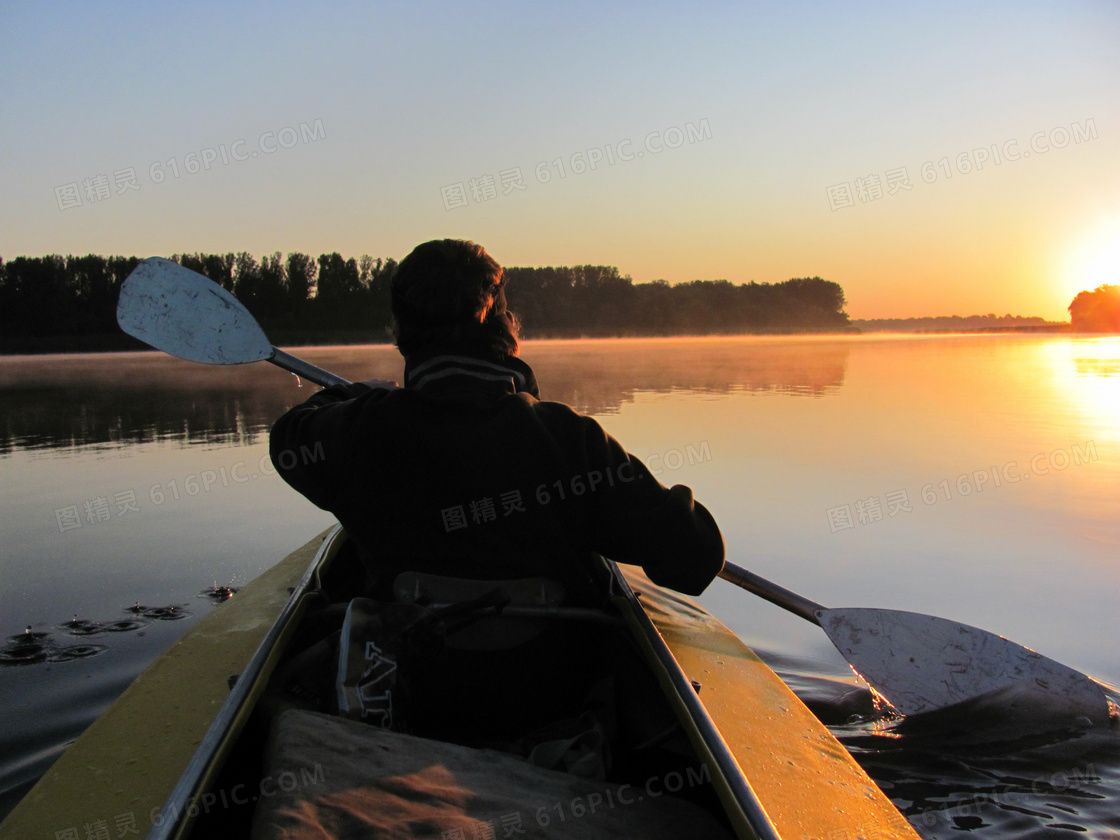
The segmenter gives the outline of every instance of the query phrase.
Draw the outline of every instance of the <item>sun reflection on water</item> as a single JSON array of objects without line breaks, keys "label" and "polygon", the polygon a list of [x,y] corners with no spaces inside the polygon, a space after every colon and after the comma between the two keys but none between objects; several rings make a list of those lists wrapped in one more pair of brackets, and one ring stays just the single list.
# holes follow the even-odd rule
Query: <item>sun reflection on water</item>
[{"label": "sun reflection on water", "polygon": [[1070,407],[1078,411],[1089,425],[1097,429],[1112,442],[1120,441],[1120,337],[1099,337],[1074,338],[1069,342],[1043,344],[1053,366],[1059,388],[1064,392]]}]

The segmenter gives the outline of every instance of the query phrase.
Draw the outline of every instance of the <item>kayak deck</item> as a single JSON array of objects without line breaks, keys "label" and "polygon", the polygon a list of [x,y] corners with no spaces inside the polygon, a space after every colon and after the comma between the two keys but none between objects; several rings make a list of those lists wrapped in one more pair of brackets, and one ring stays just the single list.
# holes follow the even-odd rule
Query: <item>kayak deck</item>
[{"label": "kayak deck", "polygon": [[839,742],[765,663],[721,622],[685,596],[659,588],[648,581],[640,569],[619,566],[619,570],[639,595],[644,611],[683,674],[700,686],[698,698],[779,835],[793,838],[864,837],[916,838],[918,834]]},{"label": "kayak deck", "polygon": [[[607,564],[614,578],[611,601],[624,619],[711,781],[730,828],[740,837],[916,837],[908,823],[833,737],[766,665],[723,625],[690,600],[652,585],[639,570]],[[189,787],[182,811],[210,801],[235,789],[239,777],[228,767],[219,775],[224,756],[233,752],[238,774],[251,773],[255,761],[243,755],[257,749],[264,736],[256,735],[235,747],[235,741],[280,654],[307,606],[288,604],[290,590],[319,575],[344,541],[335,529],[336,539],[316,538],[240,591],[234,600],[220,607],[162,655],[76,743],[67,751],[0,826],[0,840],[43,840],[102,821],[109,826],[159,829],[175,815],[164,804],[204,740],[229,691],[229,677],[243,673],[287,603],[290,614],[265,662],[260,679],[238,686],[248,697],[216,749],[217,759],[206,763]],[[208,836],[215,823],[204,820],[193,836]],[[233,816],[224,800],[220,820]]]}]

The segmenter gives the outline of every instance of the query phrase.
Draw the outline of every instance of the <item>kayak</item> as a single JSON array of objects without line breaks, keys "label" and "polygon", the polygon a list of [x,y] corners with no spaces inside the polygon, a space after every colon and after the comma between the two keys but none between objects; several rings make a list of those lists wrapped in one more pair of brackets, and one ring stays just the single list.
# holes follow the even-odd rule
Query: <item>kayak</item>
[{"label": "kayak", "polygon": [[[769,668],[726,627],[692,600],[654,585],[639,569],[596,559],[602,599],[592,604],[565,604],[542,587],[526,598],[513,591],[500,603],[476,604],[461,627],[448,627],[445,644],[465,648],[456,660],[507,663],[478,683],[453,681],[412,698],[419,710],[436,695],[472,695],[486,703],[510,701],[502,715],[470,716],[454,702],[436,698],[465,721],[438,738],[423,731],[395,731],[324,710],[321,699],[284,682],[326,642],[314,640],[354,611],[364,580],[356,548],[338,525],[297,550],[235,594],[161,655],[69,748],[0,825],[0,840],[53,840],[90,837],[208,838],[393,837],[473,838],[478,837],[560,837],[917,838],[907,821],[841,745]],[[545,656],[549,669],[524,658],[552,638],[578,639],[613,671],[609,682],[612,713],[574,715],[527,739],[501,741],[488,729],[550,705],[532,695],[587,680],[582,668]],[[441,580],[415,576],[397,584],[398,605],[445,603]],[[486,636],[496,628],[503,637],[522,635],[529,640],[511,651],[491,650]]]}]

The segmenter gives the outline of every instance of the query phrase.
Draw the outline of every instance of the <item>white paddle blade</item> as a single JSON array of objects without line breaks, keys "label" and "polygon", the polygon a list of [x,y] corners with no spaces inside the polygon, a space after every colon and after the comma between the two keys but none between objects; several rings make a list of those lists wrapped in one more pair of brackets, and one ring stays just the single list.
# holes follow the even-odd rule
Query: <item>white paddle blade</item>
[{"label": "white paddle blade", "polygon": [[160,350],[183,359],[208,364],[241,364],[269,359],[274,351],[270,342],[253,317],[238,300],[217,283],[170,260],[154,257],[141,262],[122,285],[117,311],[118,323],[125,332]]},{"label": "white paddle blade", "polygon": [[1055,712],[1059,706],[1068,719],[1084,717],[1097,726],[1109,722],[1109,704],[1102,687],[1081,673],[993,633],[937,617],[901,611],[873,609],[843,608],[819,610],[816,614],[826,634],[855,670],[904,715],[923,713],[998,694],[1012,699],[1024,709],[1046,704]]}]

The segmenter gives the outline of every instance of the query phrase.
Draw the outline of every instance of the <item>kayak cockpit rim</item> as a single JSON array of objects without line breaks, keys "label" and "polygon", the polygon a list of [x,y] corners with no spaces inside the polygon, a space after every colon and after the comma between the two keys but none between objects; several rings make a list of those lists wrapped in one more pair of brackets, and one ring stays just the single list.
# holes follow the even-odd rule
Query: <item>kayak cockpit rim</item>
[{"label": "kayak cockpit rim", "polygon": [[658,661],[657,676],[677,713],[685,716],[690,722],[686,729],[700,758],[711,760],[715,766],[713,777],[717,793],[737,833],[746,826],[758,840],[781,840],[775,826],[699,697],[697,688],[690,681],[640,602],[640,598],[613,561],[605,560],[612,576],[612,584],[618,596],[631,606],[626,615],[634,623],[635,635],[647,655],[652,655]]}]

